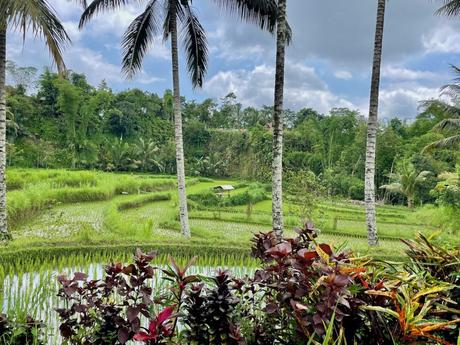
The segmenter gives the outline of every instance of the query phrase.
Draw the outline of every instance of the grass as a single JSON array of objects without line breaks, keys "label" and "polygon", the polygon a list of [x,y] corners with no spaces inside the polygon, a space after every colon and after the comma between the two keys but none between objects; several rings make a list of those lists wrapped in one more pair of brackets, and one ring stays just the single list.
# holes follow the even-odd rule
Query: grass
[{"label": "grass", "polygon": [[[254,203],[251,212],[241,202],[228,202],[226,207],[212,208],[197,201],[191,203],[190,215],[192,232],[192,239],[184,239],[180,233],[174,177],[107,173],[101,172],[55,170],[9,169],[7,173],[8,185],[14,187],[8,194],[8,212],[14,240],[6,247],[0,249],[0,261],[6,265],[11,261],[24,262],[16,253],[45,261],[54,261],[71,253],[85,252],[87,263],[100,259],[97,252],[105,253],[109,258],[116,250],[123,253],[132,252],[135,247],[156,248],[181,256],[182,252],[219,257],[221,253],[247,256],[251,238],[255,232],[270,230],[271,224],[271,200],[265,200]],[[379,247],[370,250],[367,246],[363,207],[336,200],[320,202],[316,223],[322,232],[319,240],[337,245],[344,244],[356,253],[384,258],[401,258],[404,249],[399,238],[413,238],[418,231],[430,234],[437,228],[426,224],[426,219],[404,207],[378,206],[378,223],[381,242]],[[187,194],[201,195],[220,184],[233,184],[238,186],[228,199],[238,200],[255,186],[245,182],[201,178],[187,180]],[[297,204],[285,203],[286,233],[293,234],[292,229],[300,224]],[[443,233],[440,239],[453,242],[453,237]],[[20,264],[13,264],[14,268],[20,270]]]}]

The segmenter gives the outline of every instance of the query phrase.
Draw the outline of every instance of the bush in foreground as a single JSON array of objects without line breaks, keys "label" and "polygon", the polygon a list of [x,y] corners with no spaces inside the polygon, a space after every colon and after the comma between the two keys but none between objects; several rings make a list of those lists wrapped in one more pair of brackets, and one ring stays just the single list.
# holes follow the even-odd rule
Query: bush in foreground
[{"label": "bush in foreground", "polygon": [[297,237],[277,242],[273,233],[262,233],[254,236],[252,254],[260,260],[261,266],[252,276],[241,279],[232,277],[228,271],[220,270],[211,278],[187,274],[188,270],[194,263],[194,259],[182,268],[171,258],[171,264],[162,270],[163,278],[167,283],[162,294],[153,295],[152,281],[158,268],[151,265],[155,253],[145,254],[138,251],[131,265],[113,264],[106,267],[106,277],[102,280],[89,280],[85,274],[76,273],[73,278],[59,277],[61,288],[59,294],[65,302],[66,308],[57,309],[61,319],[60,333],[68,344],[123,344],[135,340],[150,344],[208,344],[212,345],[303,344],[453,344],[457,343],[459,318],[458,307],[458,275],[460,268],[457,251],[448,252],[437,247],[424,237],[420,237],[418,242],[407,242],[410,261],[405,267],[373,262],[368,258],[357,258],[346,252],[335,252],[331,246],[316,241],[316,231],[309,222],[303,229],[297,229]]}]

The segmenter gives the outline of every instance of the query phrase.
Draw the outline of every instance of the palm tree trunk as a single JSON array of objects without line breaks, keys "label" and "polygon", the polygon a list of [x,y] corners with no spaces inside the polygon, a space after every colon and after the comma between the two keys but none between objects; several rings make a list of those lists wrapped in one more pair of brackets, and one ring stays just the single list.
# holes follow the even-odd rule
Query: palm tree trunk
[{"label": "palm tree trunk", "polygon": [[407,196],[408,208],[412,209],[413,207],[413,197],[411,196]]},{"label": "palm tree trunk", "polygon": [[275,76],[274,105],[273,128],[273,151],[272,174],[272,221],[273,229],[278,239],[281,239],[283,235],[283,222],[282,199],[282,174],[283,168],[282,164],[283,148],[283,109],[285,62],[286,32],[286,14],[287,0],[278,0],[277,37],[276,69]]},{"label": "palm tree trunk", "polygon": [[380,76],[383,39],[386,0],[378,0],[378,6],[376,26],[374,54],[373,62],[371,86],[369,114],[368,122],[367,135],[366,161],[365,166],[365,192],[366,214],[366,221],[368,240],[369,245],[373,246],[378,245],[378,238],[376,222],[375,191],[375,163],[376,145],[378,121],[378,110],[379,98]]},{"label": "palm tree trunk", "polygon": [[6,241],[10,239],[7,227],[6,193],[6,92],[5,88],[6,70],[6,35],[7,25],[6,20],[1,22],[0,23],[0,241]]},{"label": "palm tree trunk", "polygon": [[179,201],[179,210],[182,236],[190,237],[191,235],[189,224],[187,204],[186,193],[184,155],[183,145],[182,126],[181,103],[180,96],[179,73],[178,50],[177,23],[176,13],[171,16],[171,41],[172,63],[173,85],[173,103],[175,135],[176,155],[177,174]]}]

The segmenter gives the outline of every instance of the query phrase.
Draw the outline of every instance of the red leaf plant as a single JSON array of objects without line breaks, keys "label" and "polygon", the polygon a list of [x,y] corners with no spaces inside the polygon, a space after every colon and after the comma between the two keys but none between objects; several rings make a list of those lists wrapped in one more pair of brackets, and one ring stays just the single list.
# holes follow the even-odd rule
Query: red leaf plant
[{"label": "red leaf plant", "polygon": [[172,319],[171,317],[174,311],[174,307],[168,307],[158,314],[156,318],[150,321],[148,329],[144,328],[147,332],[139,332],[134,335],[133,339],[137,341],[141,341],[151,345],[167,344],[164,339],[170,337],[173,330]]}]

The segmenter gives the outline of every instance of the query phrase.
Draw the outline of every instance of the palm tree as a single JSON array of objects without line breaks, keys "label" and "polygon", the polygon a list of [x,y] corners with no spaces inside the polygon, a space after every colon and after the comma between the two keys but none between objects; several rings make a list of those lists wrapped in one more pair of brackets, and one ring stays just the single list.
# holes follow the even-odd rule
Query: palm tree
[{"label": "palm tree", "polygon": [[283,223],[282,200],[282,174],[283,168],[282,164],[283,148],[283,128],[284,124],[283,117],[284,86],[285,56],[285,50],[287,42],[287,27],[286,14],[287,0],[278,0],[277,33],[276,44],[277,48],[276,57],[275,85],[274,94],[273,130],[273,151],[272,174],[272,226],[277,238],[281,240],[283,236]]},{"label": "palm tree", "polygon": [[121,138],[117,138],[111,142],[108,140],[106,141],[107,147],[107,153],[108,163],[106,167],[107,170],[112,170],[114,169],[120,171],[137,168],[135,164],[132,159],[132,150],[128,143]]},{"label": "palm tree", "polygon": [[0,19],[0,241],[7,241],[10,237],[7,226],[6,195],[6,115],[6,92],[5,88],[6,60],[6,41],[7,29],[10,27],[18,30],[24,34],[29,29],[37,36],[41,36],[44,40],[49,49],[51,55],[59,70],[63,71],[65,67],[62,55],[62,48],[69,44],[70,40],[61,23],[52,9],[49,5],[46,0],[0,0],[0,6],[1,10]]},{"label": "palm tree", "polygon": [[379,100],[380,78],[381,63],[385,14],[386,0],[378,0],[377,18],[376,25],[375,41],[373,63],[371,84],[370,101],[367,134],[366,161],[365,164],[365,193],[366,215],[366,222],[369,245],[374,246],[378,245],[378,236],[376,222],[375,189],[375,165],[376,145],[378,122],[378,108]]},{"label": "palm tree", "polygon": [[[188,70],[194,87],[201,87],[206,73],[208,52],[206,35],[204,30],[191,6],[192,0],[148,0],[144,12],[134,19],[124,34],[122,42],[123,52],[123,71],[129,78],[140,70],[147,51],[162,27],[164,41],[170,39],[171,47],[173,86],[173,108],[175,128],[176,159],[179,199],[179,209],[182,234],[186,237],[191,237],[188,215],[185,180],[185,171],[182,128],[182,121],[179,77],[178,32],[182,32],[183,43],[185,47]],[[238,14],[240,18],[258,23],[263,28],[273,30],[273,18],[277,11],[275,0],[213,0],[220,5]],[[80,29],[97,13],[106,10],[114,10],[130,2],[126,0],[93,0],[85,10],[80,21]]]},{"label": "palm tree", "polygon": [[155,166],[158,170],[162,171],[163,169],[162,165],[153,157],[159,153],[159,149],[156,145],[151,139],[147,141],[142,138],[141,137],[134,147],[134,152],[136,156],[139,163],[139,168],[143,171],[147,171],[148,167]]},{"label": "palm tree", "polygon": [[421,183],[425,181],[427,177],[431,172],[425,171],[417,172],[415,168],[412,164],[406,162],[402,164],[397,172],[390,174],[390,178],[393,182],[387,185],[383,185],[379,188],[392,192],[398,193],[404,195],[407,199],[407,203],[409,208],[413,208],[414,195],[415,195],[417,188]]}]

